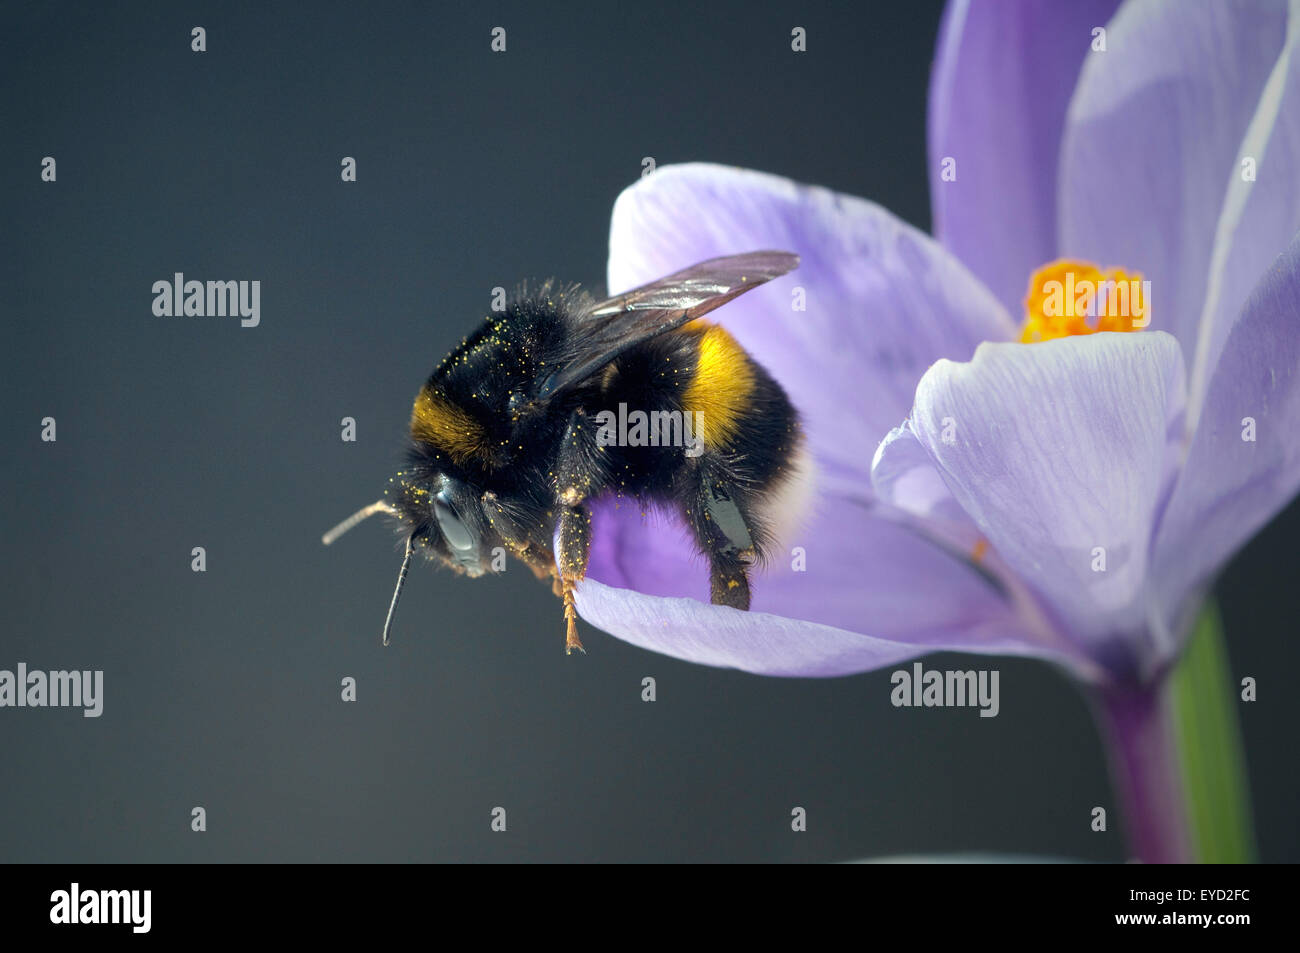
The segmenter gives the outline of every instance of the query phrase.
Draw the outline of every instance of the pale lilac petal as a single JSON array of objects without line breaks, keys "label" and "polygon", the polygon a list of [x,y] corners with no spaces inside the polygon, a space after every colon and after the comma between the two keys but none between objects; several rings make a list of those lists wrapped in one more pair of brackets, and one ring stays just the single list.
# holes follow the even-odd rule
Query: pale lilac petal
[{"label": "pale lilac petal", "polygon": [[918,521],[919,526],[960,553],[973,554],[982,537],[979,528],[956,500],[930,456],[907,423],[890,432],[877,448],[873,462],[871,475],[874,492],[881,503],[890,505]]},{"label": "pale lilac petal", "polygon": [[1229,191],[1218,223],[1199,335],[1196,361],[1189,379],[1189,431],[1197,425],[1206,390],[1226,340],[1242,314],[1245,301],[1279,251],[1285,247],[1300,227],[1300,2],[1290,5],[1286,46],[1274,66],[1239,151],[1237,173],[1230,177]]},{"label": "pale lilac petal", "polygon": [[[929,170],[935,235],[964,261],[1015,316],[1019,316],[1032,270],[1056,257],[1056,207],[1058,157],[1066,109],[1085,57],[1089,55],[1093,28],[1106,26],[1119,0],[1036,0],[973,3],[955,0],[945,9],[931,82],[928,119]],[[944,158],[956,160],[956,180],[942,180]]]},{"label": "pale lilac petal", "polygon": [[648,596],[632,590],[612,588],[587,579],[577,590],[577,607],[584,620],[635,645],[690,662],[737,669],[761,675],[824,677],[847,675],[892,665],[931,651],[950,649],[964,652],[1015,655],[1025,654],[1052,655],[1007,635],[1015,630],[994,622],[966,630],[933,634],[928,642],[894,642],[834,627],[755,610],[747,612],[700,603],[696,600]]},{"label": "pale lilac petal", "polygon": [[1158,0],[1136,0],[1123,6],[1108,26],[1107,51],[1088,56],[1068,113],[1062,147],[1059,236],[1060,255],[1140,272],[1151,284],[1152,327],[1169,331],[1179,339],[1187,366],[1192,367],[1215,234],[1230,179],[1238,170],[1238,150],[1286,36],[1286,7],[1282,2],[1169,3]]},{"label": "pale lilac petal", "polygon": [[[965,267],[927,236],[871,202],[757,172],[705,164],[664,167],[622,192],[613,210],[608,280],[611,292],[621,291],[711,257],[766,248],[796,252],[803,258],[797,271],[735,300],[712,314],[786,389],[802,416],[824,480],[845,474],[864,483],[875,444],[907,414],[919,376],[938,358],[967,359],[981,341],[1009,339],[1016,331],[1007,313]],[[794,310],[795,289],[803,289],[806,311]]]},{"label": "pale lilac petal", "polygon": [[[1075,337],[1035,344],[986,344],[967,365],[941,361],[920,381],[911,425],[957,498],[1013,573],[1038,593],[1054,622],[1108,665],[1124,664],[1109,653],[1148,627],[1144,596],[1151,533],[1174,474],[1185,394],[1183,362],[1175,339],[1157,331]],[[1138,663],[1149,662],[1163,647],[1150,646]],[[1096,571],[1098,548],[1105,549],[1105,571]]]},{"label": "pale lilac petal", "polygon": [[[1300,235],[1295,236],[1284,254],[1276,258],[1247,303],[1243,315],[1228,338],[1209,387],[1203,415],[1181,475],[1161,523],[1154,549],[1158,589],[1170,611],[1175,613],[1190,592],[1207,583],[1228,558],[1295,495],[1300,485]],[[1246,440],[1250,427],[1247,418],[1253,421],[1254,441]]]},{"label": "pale lilac petal", "polygon": [[[679,659],[769,675],[833,676],[865,671],[940,649],[1043,657],[1067,664],[1084,665],[1076,652],[1027,628],[1001,590],[962,559],[896,522],[874,516],[866,497],[823,499],[806,527],[763,573],[754,576],[753,607],[748,613],[708,604],[707,562],[695,553],[679,520],[652,509],[633,530],[619,523],[615,506],[642,519],[635,502],[608,500],[594,507],[590,574],[578,587],[577,607],[584,620],[623,640]],[[633,572],[624,571],[623,562],[634,551]]]},{"label": "pale lilac petal", "polygon": [[[856,499],[834,495],[819,497],[808,521],[752,580],[752,611],[772,613],[894,640],[923,643],[993,619],[1010,619],[1004,595],[966,564],[894,520],[877,516],[865,493]],[[648,596],[687,597],[708,604],[708,561],[697,554],[679,520],[665,513],[651,510],[642,524],[638,507],[625,501],[605,501],[594,508],[589,578],[614,586],[633,588]]]},{"label": "pale lilac petal", "polygon": [[[865,496],[858,499],[834,497],[821,500],[809,523],[764,571],[753,576],[753,607],[748,613],[708,604],[708,563],[693,550],[679,521],[659,511],[647,512],[644,525],[620,523],[612,500],[595,506],[589,575],[578,587],[578,610],[584,619],[612,635],[646,648],[686,660],[772,675],[843,675],[946,648],[977,652],[1036,655],[1065,663],[1082,663],[1068,648],[1026,627],[1002,590],[960,558],[895,521],[876,517]],[[640,509],[624,500],[616,504],[639,517]]]}]

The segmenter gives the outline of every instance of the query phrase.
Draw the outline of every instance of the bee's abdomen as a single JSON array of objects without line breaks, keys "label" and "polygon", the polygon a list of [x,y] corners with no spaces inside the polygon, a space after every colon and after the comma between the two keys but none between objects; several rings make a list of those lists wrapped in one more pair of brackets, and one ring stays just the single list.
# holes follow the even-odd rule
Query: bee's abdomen
[{"label": "bee's abdomen", "polygon": [[722,464],[745,485],[758,487],[778,477],[800,443],[798,416],[780,385],[749,355],[725,328],[701,321],[655,339],[623,358],[607,373],[602,395],[610,408],[624,403],[629,409],[678,411],[700,445],[683,460],[679,454],[654,454],[675,471],[687,462]]},{"label": "bee's abdomen", "polygon": [[697,423],[697,432],[706,448],[724,450],[734,444],[751,411],[756,387],[756,366],[730,333],[719,325],[704,325],[684,332],[697,338],[695,361],[691,380],[682,396],[683,411],[692,415]]}]

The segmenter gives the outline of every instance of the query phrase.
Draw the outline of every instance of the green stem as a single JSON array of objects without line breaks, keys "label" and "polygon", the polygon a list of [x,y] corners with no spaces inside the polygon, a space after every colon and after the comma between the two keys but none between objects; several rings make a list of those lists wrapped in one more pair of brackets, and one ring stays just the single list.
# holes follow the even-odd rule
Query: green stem
[{"label": "green stem", "polygon": [[1170,680],[1170,699],[1194,855],[1198,861],[1212,863],[1249,863],[1256,859],[1249,793],[1237,711],[1237,692],[1229,669],[1220,616],[1214,603],[1207,603],[1197,622],[1186,651]]}]

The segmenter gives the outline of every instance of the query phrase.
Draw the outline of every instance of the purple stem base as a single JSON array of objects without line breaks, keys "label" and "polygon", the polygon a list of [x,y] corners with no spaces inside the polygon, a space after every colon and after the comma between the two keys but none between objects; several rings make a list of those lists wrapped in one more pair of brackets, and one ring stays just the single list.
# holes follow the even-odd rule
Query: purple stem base
[{"label": "purple stem base", "polygon": [[1186,817],[1181,771],[1163,683],[1146,688],[1108,688],[1097,695],[1097,716],[1108,743],[1113,782],[1123,813],[1131,855],[1143,863],[1189,863],[1193,858]]}]

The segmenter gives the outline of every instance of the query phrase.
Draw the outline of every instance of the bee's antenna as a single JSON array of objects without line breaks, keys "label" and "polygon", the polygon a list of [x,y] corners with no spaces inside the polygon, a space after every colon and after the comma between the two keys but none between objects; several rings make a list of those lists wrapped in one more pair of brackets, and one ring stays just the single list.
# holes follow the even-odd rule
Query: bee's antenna
[{"label": "bee's antenna", "polygon": [[407,576],[414,549],[414,535],[407,537],[405,552],[394,592],[383,628],[382,643],[385,646],[389,645],[389,635],[396,607]]},{"label": "bee's antenna", "polygon": [[394,507],[386,501],[380,500],[361,509],[331,529],[322,536],[323,545],[329,545],[342,535],[369,517],[381,512],[396,514]]}]

